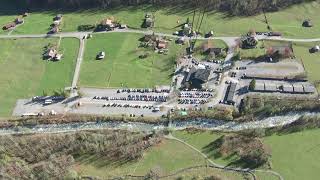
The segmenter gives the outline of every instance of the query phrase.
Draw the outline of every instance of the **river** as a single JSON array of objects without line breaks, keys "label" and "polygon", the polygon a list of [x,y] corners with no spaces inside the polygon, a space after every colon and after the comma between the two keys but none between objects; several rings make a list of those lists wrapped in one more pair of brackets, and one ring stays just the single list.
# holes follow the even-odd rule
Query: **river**
[{"label": "river", "polygon": [[[163,123],[153,124],[144,123],[136,122],[113,122],[85,122],[62,124],[43,124],[31,126],[20,126],[9,128],[0,128],[0,135],[28,134],[37,133],[59,133],[80,131],[87,130],[92,130],[111,129],[115,130],[120,129],[134,131],[148,131],[161,130],[169,127]],[[285,115],[269,117],[262,119],[258,121],[250,122],[245,122],[241,123],[232,121],[217,120],[207,119],[197,119],[181,121],[174,121],[170,123],[169,128],[173,130],[182,130],[188,128],[195,128],[208,130],[225,131],[240,131],[250,129],[263,128],[267,128],[281,126],[292,123],[300,118],[300,117],[305,116],[312,117],[316,116],[320,116],[319,112],[314,113],[308,112],[297,112],[293,113],[289,113]]]}]

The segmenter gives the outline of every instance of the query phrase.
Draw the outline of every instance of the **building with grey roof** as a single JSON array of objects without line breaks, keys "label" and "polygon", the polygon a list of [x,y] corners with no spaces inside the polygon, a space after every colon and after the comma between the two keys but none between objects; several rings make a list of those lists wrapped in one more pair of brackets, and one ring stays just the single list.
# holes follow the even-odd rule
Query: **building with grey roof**
[{"label": "building with grey roof", "polygon": [[237,84],[235,83],[231,83],[228,87],[227,95],[226,100],[226,102],[230,104],[234,104],[234,96],[236,92],[236,90]]},{"label": "building with grey roof", "polygon": [[277,92],[278,90],[277,85],[272,83],[265,83],[265,91],[270,92]]},{"label": "building with grey roof", "polygon": [[262,92],[265,91],[265,84],[261,82],[256,82],[255,86],[254,91],[258,91]]},{"label": "building with grey roof", "polygon": [[304,89],[302,85],[300,84],[294,84],[293,83],[294,93],[304,93]]},{"label": "building with grey roof", "polygon": [[309,94],[314,93],[316,92],[316,88],[314,86],[310,85],[303,85],[304,92],[307,93],[311,93]]},{"label": "building with grey roof", "polygon": [[283,92],[288,93],[293,93],[294,91],[293,85],[289,84],[283,84],[282,87]]}]

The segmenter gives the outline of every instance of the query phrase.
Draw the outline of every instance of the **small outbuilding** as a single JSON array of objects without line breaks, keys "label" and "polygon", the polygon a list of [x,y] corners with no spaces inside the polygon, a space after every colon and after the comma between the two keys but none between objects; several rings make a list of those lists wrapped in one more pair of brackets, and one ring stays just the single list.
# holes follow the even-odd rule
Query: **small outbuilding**
[{"label": "small outbuilding", "polygon": [[105,58],[105,52],[101,51],[103,52],[99,52],[96,58],[97,60],[101,60]]},{"label": "small outbuilding", "polygon": [[303,27],[312,27],[313,25],[310,19],[306,19],[308,20],[304,20],[302,24]]},{"label": "small outbuilding", "polygon": [[315,46],[310,49],[309,50],[310,53],[315,53],[320,51],[320,47],[317,45]]}]

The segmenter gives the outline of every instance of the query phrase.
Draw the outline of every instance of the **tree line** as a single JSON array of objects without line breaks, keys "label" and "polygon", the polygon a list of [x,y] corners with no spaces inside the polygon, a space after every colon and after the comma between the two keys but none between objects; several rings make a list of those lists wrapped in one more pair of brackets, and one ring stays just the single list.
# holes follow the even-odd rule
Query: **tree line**
[{"label": "tree line", "polygon": [[294,4],[298,4],[304,2],[315,1],[313,0],[23,0],[10,0],[11,3],[15,3],[16,7],[35,8],[47,8],[51,9],[60,8],[84,9],[91,8],[110,8],[122,6],[133,6],[147,4],[158,6],[179,7],[185,10],[186,8],[193,9],[196,7],[200,8],[204,8],[209,11],[216,10],[228,13],[230,15],[243,16],[247,16],[252,15],[266,11],[276,11]]},{"label": "tree line", "polygon": [[161,137],[156,134],[148,134],[135,132],[131,132],[119,130],[112,131],[106,130],[101,131],[83,132],[60,134],[42,134],[10,136],[0,136],[0,179],[61,179],[69,173],[70,168],[74,163],[75,159],[83,157],[90,157],[90,160],[99,162],[102,165],[109,165],[107,164],[120,165],[141,158],[144,150],[155,144],[159,143]]}]

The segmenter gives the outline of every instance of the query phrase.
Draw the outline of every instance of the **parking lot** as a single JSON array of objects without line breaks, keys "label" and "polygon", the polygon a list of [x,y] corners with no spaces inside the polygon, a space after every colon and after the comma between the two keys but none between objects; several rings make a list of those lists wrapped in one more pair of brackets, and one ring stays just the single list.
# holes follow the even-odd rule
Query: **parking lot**
[{"label": "parking lot", "polygon": [[[303,65],[298,61],[293,59],[287,59],[289,60],[285,60],[278,62],[274,63],[264,62],[257,62],[249,60],[247,61],[238,61],[235,63],[235,67],[234,71],[243,75],[245,74],[248,77],[270,78],[292,78],[301,75],[303,75],[305,72]],[[246,69],[242,69],[238,69],[243,67]]]}]

